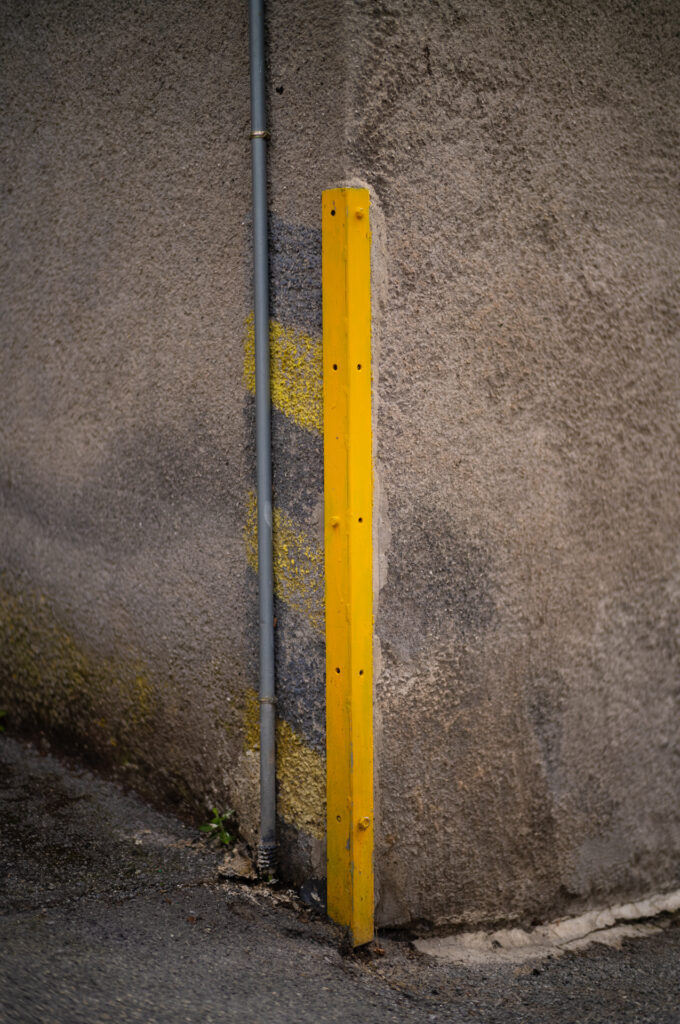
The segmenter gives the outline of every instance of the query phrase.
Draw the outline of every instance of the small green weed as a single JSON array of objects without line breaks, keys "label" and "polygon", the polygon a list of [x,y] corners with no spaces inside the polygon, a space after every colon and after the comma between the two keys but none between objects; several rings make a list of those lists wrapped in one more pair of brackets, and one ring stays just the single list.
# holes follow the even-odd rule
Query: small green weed
[{"label": "small green weed", "polygon": [[212,808],[213,818],[199,827],[200,831],[208,835],[208,839],[218,838],[221,844],[227,846],[231,844],[237,836],[227,831],[227,823],[232,819],[234,814],[233,810],[228,810],[220,815],[216,808]]}]

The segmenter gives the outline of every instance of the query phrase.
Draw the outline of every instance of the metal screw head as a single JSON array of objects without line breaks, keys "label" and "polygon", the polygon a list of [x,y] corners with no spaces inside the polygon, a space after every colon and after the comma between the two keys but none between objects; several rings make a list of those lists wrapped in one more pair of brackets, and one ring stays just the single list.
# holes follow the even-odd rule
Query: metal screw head
[{"label": "metal screw head", "polygon": [[364,216],[364,208],[360,207],[356,209],[355,213],[355,217],[358,219],[362,219]]},{"label": "metal screw head", "polygon": [[363,817],[358,820],[358,828],[361,830],[365,830],[369,828],[370,824],[370,818],[366,816]]}]

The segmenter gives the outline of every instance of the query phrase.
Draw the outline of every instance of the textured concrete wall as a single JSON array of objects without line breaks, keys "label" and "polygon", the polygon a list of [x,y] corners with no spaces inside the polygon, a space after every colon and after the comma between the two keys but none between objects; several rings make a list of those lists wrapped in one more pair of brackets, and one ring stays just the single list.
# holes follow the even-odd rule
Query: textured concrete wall
[{"label": "textured concrete wall", "polygon": [[[257,640],[254,515],[254,410],[250,392],[251,226],[247,4],[209,2],[91,2],[17,3],[2,7],[3,172],[0,529],[0,698],[9,726],[35,727],[119,768],[136,785],[187,807],[233,804],[249,839],[256,835],[258,817]],[[320,241],[318,227],[321,188],[335,178],[342,135],[332,117],[339,73],[333,54],[334,6],[318,4],[310,17],[294,5],[273,9],[269,31],[277,46],[271,63],[272,191],[272,312],[283,348],[282,400],[274,412],[274,474],[277,508],[277,649],[280,687],[279,768],[281,827],[289,870],[299,877],[322,871],[324,778],[323,654],[320,562],[321,436],[312,398],[298,395],[286,374],[292,361],[307,367],[310,392],[320,393]],[[310,55],[327,53],[325,89]],[[297,421],[311,407],[312,421]]]},{"label": "textured concrete wall", "polygon": [[680,877],[679,606],[680,601],[678,419],[680,364],[677,270],[680,246],[677,42],[680,12],[677,3],[442,2],[351,3],[350,171],[374,185],[386,216],[387,303],[379,331],[378,474],[382,495],[382,572],[377,631],[382,660],[377,686],[379,921],[388,923],[527,919],[677,883]]},{"label": "textured concrete wall", "polygon": [[[280,813],[285,864],[292,879],[322,874],[324,769],[320,259],[320,192],[345,180],[363,180],[374,189],[376,470],[378,500],[376,717],[378,921],[387,924],[524,920],[677,883],[680,859],[678,692],[678,377],[678,14],[674,3],[444,3],[291,1],[269,5],[270,183]],[[246,11],[242,3],[16,2],[2,8],[3,176],[0,504],[0,701],[12,723],[36,726],[119,768],[135,784],[189,808],[209,801],[234,805],[251,840],[257,827],[257,637]]]},{"label": "textured concrete wall", "polygon": [[[4,700],[11,721],[31,713],[46,726],[66,732],[91,751],[140,767],[139,777],[186,803],[209,795],[221,801],[243,744],[230,714],[256,673],[252,626],[254,607],[241,540],[247,489],[241,340],[249,303],[249,160],[244,138],[248,122],[246,26],[243,16],[220,5],[93,3],[4,4],[2,13],[4,134],[2,414],[2,555],[5,593]],[[145,706],[134,729],[126,709],[141,691]],[[34,688],[23,688],[21,671],[36,662]],[[61,693],[75,677],[80,680],[70,701]],[[223,101],[228,82],[234,99]]]}]

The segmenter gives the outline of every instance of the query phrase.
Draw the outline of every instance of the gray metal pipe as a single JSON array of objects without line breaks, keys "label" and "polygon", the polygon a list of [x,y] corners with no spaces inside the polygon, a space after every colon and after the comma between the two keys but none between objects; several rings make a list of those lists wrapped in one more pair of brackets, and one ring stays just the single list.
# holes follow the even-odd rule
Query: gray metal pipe
[{"label": "gray metal pipe", "polygon": [[268,256],[266,152],[267,142],[265,97],[264,0],[249,0],[252,176],[253,204],[254,294],[255,367],[256,377],[257,487],[260,642],[260,838],[258,852],[258,865],[262,874],[272,876],[276,866],[275,674],[274,655],[271,446]]}]

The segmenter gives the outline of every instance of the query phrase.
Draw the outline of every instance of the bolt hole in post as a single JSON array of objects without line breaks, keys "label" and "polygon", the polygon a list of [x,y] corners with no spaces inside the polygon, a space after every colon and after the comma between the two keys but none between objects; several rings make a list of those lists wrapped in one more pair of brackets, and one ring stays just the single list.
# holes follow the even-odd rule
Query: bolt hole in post
[{"label": "bolt hole in post", "polygon": [[358,520],[359,523],[363,523],[363,517],[359,517]]},{"label": "bolt hole in post", "polygon": [[335,670],[337,674],[340,674],[340,667],[336,667],[336,670]]},{"label": "bolt hole in post", "polygon": [[362,365],[361,364],[357,364],[357,370],[361,370],[362,369]]},{"label": "bolt hole in post", "polygon": [[364,670],[362,669],[360,670],[359,671],[359,676],[363,676],[364,672]]}]

